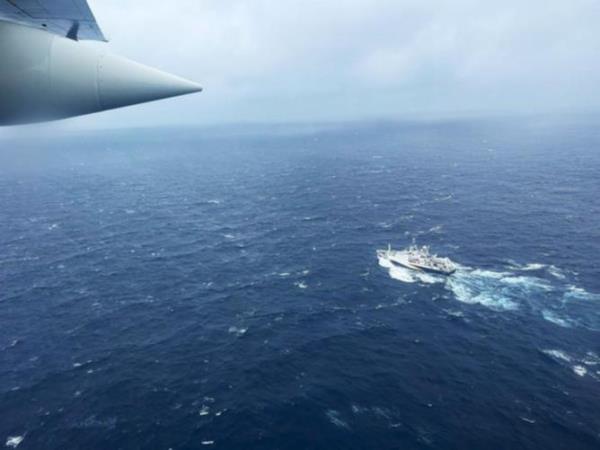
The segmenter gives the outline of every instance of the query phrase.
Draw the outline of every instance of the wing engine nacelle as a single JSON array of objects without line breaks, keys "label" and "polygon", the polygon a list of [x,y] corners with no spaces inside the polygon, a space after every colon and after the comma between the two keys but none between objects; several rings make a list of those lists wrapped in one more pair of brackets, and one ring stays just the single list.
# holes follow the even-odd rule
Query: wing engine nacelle
[{"label": "wing engine nacelle", "polygon": [[27,26],[10,22],[0,21],[0,125],[6,125],[53,120],[82,115],[201,91],[201,87],[194,83],[109,53],[105,50]]}]

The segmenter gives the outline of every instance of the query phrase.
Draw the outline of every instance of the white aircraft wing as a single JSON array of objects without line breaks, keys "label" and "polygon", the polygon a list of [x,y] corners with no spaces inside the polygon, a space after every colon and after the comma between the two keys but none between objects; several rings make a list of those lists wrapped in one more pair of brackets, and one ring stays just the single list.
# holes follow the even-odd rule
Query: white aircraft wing
[{"label": "white aircraft wing", "polygon": [[76,40],[88,40],[107,41],[100,29],[86,0],[0,0],[0,19],[22,23],[43,29],[58,35]]}]

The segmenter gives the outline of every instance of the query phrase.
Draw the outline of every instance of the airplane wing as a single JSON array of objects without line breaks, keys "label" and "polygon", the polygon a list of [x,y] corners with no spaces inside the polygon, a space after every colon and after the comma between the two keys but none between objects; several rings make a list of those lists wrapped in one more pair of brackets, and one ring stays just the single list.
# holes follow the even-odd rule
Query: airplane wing
[{"label": "airplane wing", "polygon": [[0,19],[22,23],[46,30],[55,34],[75,40],[88,40],[107,41],[100,29],[86,0],[0,0]]}]

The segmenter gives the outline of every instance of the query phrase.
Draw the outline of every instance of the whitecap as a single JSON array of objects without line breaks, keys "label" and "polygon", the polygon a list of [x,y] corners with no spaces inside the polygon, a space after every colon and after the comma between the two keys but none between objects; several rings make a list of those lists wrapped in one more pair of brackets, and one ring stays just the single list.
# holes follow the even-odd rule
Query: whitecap
[{"label": "whitecap", "polygon": [[557,267],[553,265],[549,265],[551,266],[548,266],[548,272],[557,279],[563,280],[567,279],[565,274],[562,270]]},{"label": "whitecap", "polygon": [[572,359],[567,353],[561,350],[551,349],[546,349],[541,352],[556,359],[561,360],[566,362],[570,362]]},{"label": "whitecap", "polygon": [[431,227],[428,231],[428,233],[441,233],[443,228],[443,226],[441,225],[436,225],[438,226]]},{"label": "whitecap", "polygon": [[599,364],[600,364],[600,359],[598,355],[593,352],[587,352],[585,357],[582,360],[583,363],[588,366],[595,366]]},{"label": "whitecap", "polygon": [[530,418],[524,417],[523,416],[519,418],[522,418],[520,419],[526,422],[531,424],[535,424],[536,422],[535,420]]},{"label": "whitecap", "polygon": [[232,327],[229,327],[228,332],[232,334],[236,334],[237,336],[241,336],[245,334],[247,332],[247,328],[239,328],[234,326],[230,326]]},{"label": "whitecap", "polygon": [[212,445],[216,442],[212,440],[204,440],[206,441],[201,441],[201,444],[204,445]]},{"label": "whitecap", "polygon": [[364,412],[368,411],[368,408],[365,408],[355,404],[354,403],[351,407],[353,413],[356,414],[360,414]]},{"label": "whitecap", "polygon": [[576,365],[572,367],[574,373],[581,377],[585,376],[587,374],[587,370],[584,366],[578,365]]},{"label": "whitecap", "polygon": [[347,422],[346,422],[340,418],[340,414],[338,411],[334,410],[328,410],[327,412],[326,410],[326,415],[331,423],[338,427],[343,428],[349,429],[350,428]]},{"label": "whitecap", "polygon": [[600,300],[600,294],[591,293],[580,287],[575,286],[570,284],[567,291],[564,295],[565,300],[571,299],[580,300]]},{"label": "whitecap", "polygon": [[570,320],[559,317],[556,313],[550,310],[543,310],[542,315],[545,320],[555,324],[564,328],[571,328],[572,326],[571,322]]},{"label": "whitecap", "polygon": [[451,194],[448,195],[443,197],[439,197],[433,200],[436,202],[442,202],[451,200],[453,197],[453,195]]},{"label": "whitecap", "polygon": [[521,270],[524,271],[537,271],[545,268],[546,266],[545,264],[539,263],[530,263],[523,266],[519,269]]},{"label": "whitecap", "polygon": [[24,436],[11,436],[7,438],[6,443],[6,447],[16,448],[24,439]]},{"label": "whitecap", "polygon": [[444,309],[444,311],[448,316],[456,318],[464,318],[464,313],[461,311],[446,309]]},{"label": "whitecap", "polygon": [[303,282],[295,282],[294,285],[299,288],[302,289],[307,289],[308,287],[308,285],[302,281]]},{"label": "whitecap", "polygon": [[210,414],[210,407],[203,405],[199,412],[200,417],[201,416],[205,416]]}]

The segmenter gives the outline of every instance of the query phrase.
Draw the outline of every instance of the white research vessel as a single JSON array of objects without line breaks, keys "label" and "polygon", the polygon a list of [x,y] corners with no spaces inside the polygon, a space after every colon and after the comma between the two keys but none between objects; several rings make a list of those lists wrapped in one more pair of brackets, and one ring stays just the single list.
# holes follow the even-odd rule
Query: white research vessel
[{"label": "white research vessel", "polygon": [[445,275],[451,275],[457,270],[456,265],[448,258],[443,258],[429,253],[429,247],[426,246],[420,247],[413,245],[407,249],[399,251],[392,250],[390,245],[386,250],[377,250],[377,256],[388,261],[393,265],[400,266],[413,270]]}]

